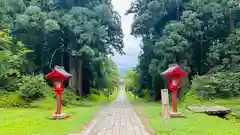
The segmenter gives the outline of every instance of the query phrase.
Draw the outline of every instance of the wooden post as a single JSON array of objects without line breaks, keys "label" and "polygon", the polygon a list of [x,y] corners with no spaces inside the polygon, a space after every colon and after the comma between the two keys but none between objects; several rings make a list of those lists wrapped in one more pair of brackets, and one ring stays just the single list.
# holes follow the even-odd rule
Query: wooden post
[{"label": "wooden post", "polygon": [[60,102],[61,99],[59,94],[56,94],[56,103],[57,101],[56,106],[57,106],[56,109],[56,113],[54,113],[58,116],[61,115],[61,102],[60,104],[61,100]]},{"label": "wooden post", "polygon": [[169,100],[168,95],[168,89],[162,89],[161,91],[161,95],[162,99],[161,97],[162,101],[162,108],[163,114],[162,115],[163,117],[167,117],[168,113]]},{"label": "wooden post", "polygon": [[165,126],[165,120],[168,119],[169,120],[168,123],[169,121],[168,126],[169,130],[170,128],[170,118],[168,109],[169,107],[169,100],[168,93],[168,89],[162,89],[161,92],[162,108],[162,112],[163,126],[163,130],[166,131],[165,128],[164,124]]}]

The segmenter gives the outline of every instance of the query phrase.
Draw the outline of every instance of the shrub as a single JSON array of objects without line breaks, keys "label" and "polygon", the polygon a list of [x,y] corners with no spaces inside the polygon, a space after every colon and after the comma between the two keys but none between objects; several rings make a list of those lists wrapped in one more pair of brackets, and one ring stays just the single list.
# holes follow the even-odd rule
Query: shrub
[{"label": "shrub", "polygon": [[24,100],[29,101],[35,100],[40,98],[44,96],[44,92],[47,87],[47,85],[44,80],[43,77],[44,76],[39,75],[37,76],[22,76],[22,77],[19,81],[17,85],[19,89],[20,93],[20,95]]},{"label": "shrub", "polygon": [[222,98],[226,98],[240,96],[240,72],[232,73],[234,72],[218,72],[220,73],[206,75],[204,76],[199,76],[195,78],[194,79],[192,84],[191,89],[196,91],[197,96],[203,99]]},{"label": "shrub", "polygon": [[55,99],[52,97],[46,97],[46,98],[38,100],[36,100],[30,103],[30,107],[43,109],[50,110],[48,109],[53,109],[53,111],[56,107],[56,99]]},{"label": "shrub", "polygon": [[91,88],[90,91],[91,94],[94,94],[99,95],[100,93],[97,89]]},{"label": "shrub", "polygon": [[[45,98],[31,102],[31,107],[35,107],[45,109],[54,109],[56,106],[56,96],[55,92],[52,91],[52,87],[51,89],[48,89],[47,93],[46,91],[46,95]],[[72,101],[76,99],[76,97],[74,93],[73,93],[71,89],[67,89],[67,87],[64,91],[62,100],[62,104],[63,106],[67,106],[72,103]]]},{"label": "shrub", "polygon": [[102,94],[106,97],[108,97],[114,92],[108,89],[104,88],[105,89],[101,90]]},{"label": "shrub", "polygon": [[114,100],[116,97],[116,93],[113,93],[116,91],[110,91],[107,89],[97,90],[93,88],[90,89],[91,94],[88,95],[88,99],[92,100],[93,101],[97,101],[101,102],[110,101]]},{"label": "shrub", "polygon": [[154,94],[152,90],[144,89],[143,91],[144,95],[144,99],[149,100],[147,101],[151,101],[155,99]]},{"label": "shrub", "polygon": [[92,94],[94,93],[90,94],[89,93],[88,98],[92,101],[99,101],[100,100],[100,96],[97,94]]},{"label": "shrub", "polygon": [[1,95],[0,100],[0,107],[27,107],[30,105],[20,97],[19,93],[15,92],[13,93],[3,93],[5,94]]},{"label": "shrub", "polygon": [[100,93],[97,89],[91,88],[90,90],[90,94],[88,96],[89,99],[93,101],[98,101],[99,99]]},{"label": "shrub", "polygon": [[[98,89],[91,88],[90,91],[90,95],[89,93],[88,98],[92,101],[101,101],[102,99],[104,97],[102,93],[97,90]],[[103,97],[102,97],[102,96],[103,96]]]},{"label": "shrub", "polygon": [[64,94],[63,92],[63,97],[62,102],[64,106],[66,106],[70,104],[73,99],[77,99],[76,98],[73,92],[69,89],[65,89]]}]

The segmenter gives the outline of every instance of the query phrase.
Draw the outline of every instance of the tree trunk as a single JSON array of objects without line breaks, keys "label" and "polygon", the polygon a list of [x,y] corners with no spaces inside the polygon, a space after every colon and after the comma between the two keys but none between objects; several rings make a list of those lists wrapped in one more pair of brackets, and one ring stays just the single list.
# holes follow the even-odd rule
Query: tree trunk
[{"label": "tree trunk", "polygon": [[65,67],[64,66],[64,52],[61,52],[61,66]]},{"label": "tree trunk", "polygon": [[75,71],[76,69],[76,94],[81,97],[83,96],[82,85],[82,73],[83,61],[79,59],[76,59],[76,64],[75,69],[76,67]]},{"label": "tree trunk", "polygon": [[69,56],[69,71],[71,75],[72,73],[72,78],[69,79],[69,86],[71,89],[75,89],[76,87],[75,88],[76,82],[76,77],[75,62],[75,58],[74,58],[71,56]]},{"label": "tree trunk", "polygon": [[234,27],[234,20],[232,18],[232,12],[230,8],[229,11],[229,32],[231,33],[233,31]]}]

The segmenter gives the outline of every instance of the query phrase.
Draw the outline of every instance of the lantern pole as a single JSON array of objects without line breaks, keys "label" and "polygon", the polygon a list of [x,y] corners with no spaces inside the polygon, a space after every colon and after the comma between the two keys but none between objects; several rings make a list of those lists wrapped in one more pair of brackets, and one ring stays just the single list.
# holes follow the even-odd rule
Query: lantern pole
[{"label": "lantern pole", "polygon": [[173,113],[177,113],[177,100],[176,96],[177,88],[172,88],[172,111]]},{"label": "lantern pole", "polygon": [[59,116],[60,114],[60,105],[59,107],[60,103],[59,105],[60,99],[60,98],[57,92],[56,95],[56,114],[55,112],[56,116]]},{"label": "lantern pole", "polygon": [[172,112],[174,112],[174,97],[175,93],[174,89],[172,89]]},{"label": "lantern pole", "polygon": [[176,88],[174,96],[175,96],[175,99],[174,106],[175,104],[174,108],[175,106],[174,111],[176,114],[178,111],[178,101],[177,94],[178,90],[177,92],[178,89]]},{"label": "lantern pole", "polygon": [[56,99],[57,103],[56,114],[55,112],[56,116],[61,116],[62,112],[62,94],[60,93],[56,93]]}]

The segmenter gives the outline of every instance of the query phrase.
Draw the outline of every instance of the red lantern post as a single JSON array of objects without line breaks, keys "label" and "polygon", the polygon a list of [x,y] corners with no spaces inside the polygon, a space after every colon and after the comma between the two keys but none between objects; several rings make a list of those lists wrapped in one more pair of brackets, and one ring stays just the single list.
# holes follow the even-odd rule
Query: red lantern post
[{"label": "red lantern post", "polygon": [[72,77],[72,75],[66,72],[63,67],[57,66],[55,66],[52,72],[45,76],[49,79],[51,79],[54,86],[54,90],[56,94],[57,105],[55,115],[51,118],[56,119],[60,119],[64,118],[64,115],[62,111],[62,95],[64,91],[64,89],[63,82],[70,77]]},{"label": "red lantern post", "polygon": [[181,79],[181,78],[188,75],[188,73],[180,69],[179,65],[175,64],[171,64],[173,65],[170,65],[168,69],[161,73],[161,75],[165,76],[168,80],[168,84],[170,89],[172,93],[172,112],[173,114],[177,114],[178,112],[178,95],[181,82],[182,84]]}]

